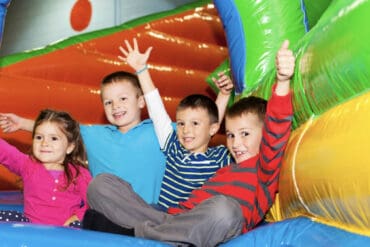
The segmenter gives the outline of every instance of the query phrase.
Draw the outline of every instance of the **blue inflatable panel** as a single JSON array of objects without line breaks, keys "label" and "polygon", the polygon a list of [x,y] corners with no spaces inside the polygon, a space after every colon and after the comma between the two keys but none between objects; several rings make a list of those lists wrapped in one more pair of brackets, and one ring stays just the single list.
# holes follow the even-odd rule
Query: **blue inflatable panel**
[{"label": "blue inflatable panel", "polygon": [[228,49],[230,54],[230,65],[232,69],[233,76],[235,85],[235,93],[238,94],[242,93],[245,88],[244,78],[245,78],[246,55],[247,51],[246,50],[247,46],[242,23],[238,10],[233,0],[213,0],[214,4],[217,9],[221,19],[226,33],[226,37],[228,45]]},{"label": "blue inflatable panel", "polygon": [[[76,246],[82,247],[84,246],[93,247],[104,246],[108,247],[119,246],[148,246],[152,247],[170,246],[165,243],[120,235],[72,228],[51,226],[26,223],[16,223],[0,222],[0,247],[23,247],[25,246],[30,247],[51,246],[55,247]],[[23,194],[19,191],[0,191],[0,210],[13,210],[23,212]]]},{"label": "blue inflatable panel", "polygon": [[291,246],[298,247],[347,247],[370,246],[370,238],[365,236],[354,234],[340,229],[315,222],[307,218],[301,217],[293,219],[286,220],[279,222],[270,224],[259,227],[254,230],[228,242],[221,247],[265,247]]},{"label": "blue inflatable panel", "polygon": [[[246,246],[257,247],[291,246],[298,247],[347,247],[370,246],[370,238],[365,236],[354,234],[340,229],[315,222],[307,218],[300,217],[270,224],[264,224],[252,231],[236,238],[222,245],[224,247],[242,247]],[[72,228],[49,226],[26,223],[14,223],[0,222],[0,246],[9,247],[25,246],[29,247],[50,246],[60,247],[69,246],[89,247],[108,246],[170,246],[165,243],[120,235]],[[23,197],[21,191],[0,191],[0,210],[12,210],[23,211]]]},{"label": "blue inflatable panel", "polygon": [[4,25],[6,13],[7,13],[7,9],[9,5],[11,0],[0,0],[0,47],[1,45],[1,44],[3,32]]},{"label": "blue inflatable panel", "polygon": [[15,223],[0,223],[0,247],[40,247],[44,246],[61,247],[71,246],[86,247],[113,247],[132,246],[134,247],[139,246],[157,247],[170,246],[160,242],[133,237],[129,237],[121,235],[84,230],[64,227],[57,227],[33,224]]}]

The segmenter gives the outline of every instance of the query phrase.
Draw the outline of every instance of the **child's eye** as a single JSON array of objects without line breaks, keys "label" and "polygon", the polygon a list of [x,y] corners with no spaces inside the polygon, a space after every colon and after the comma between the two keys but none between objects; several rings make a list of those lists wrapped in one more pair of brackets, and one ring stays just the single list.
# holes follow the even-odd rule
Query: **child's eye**
[{"label": "child's eye", "polygon": [[43,138],[39,135],[35,135],[34,138],[36,140],[41,140]]},{"label": "child's eye", "polygon": [[56,141],[60,139],[57,137],[52,137],[51,139],[52,141]]},{"label": "child's eye", "polygon": [[120,100],[123,101],[127,100],[127,98],[125,97],[121,97]]},{"label": "child's eye", "polygon": [[111,104],[111,101],[105,101],[104,104],[106,106]]},{"label": "child's eye", "polygon": [[193,123],[192,121],[193,126],[195,126],[199,125],[199,122],[194,121]]},{"label": "child's eye", "polygon": [[182,122],[178,122],[175,124],[179,127],[185,126],[184,125],[184,123]]},{"label": "child's eye", "polygon": [[227,139],[231,139],[234,138],[234,134],[230,133],[226,133],[226,137]]},{"label": "child's eye", "polygon": [[245,137],[248,136],[249,136],[249,132],[243,131],[242,133],[241,131],[241,136]]}]

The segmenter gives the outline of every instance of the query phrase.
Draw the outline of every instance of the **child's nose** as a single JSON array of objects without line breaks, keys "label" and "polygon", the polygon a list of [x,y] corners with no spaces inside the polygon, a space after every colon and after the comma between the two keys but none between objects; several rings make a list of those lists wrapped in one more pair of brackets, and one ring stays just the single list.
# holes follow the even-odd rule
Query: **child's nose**
[{"label": "child's nose", "polygon": [[232,142],[232,146],[235,147],[239,147],[241,143],[241,138],[240,138],[236,136],[236,137],[233,138]]},{"label": "child's nose", "polygon": [[188,133],[190,130],[189,125],[185,124],[184,123],[183,129],[183,133]]},{"label": "child's nose", "polygon": [[41,142],[42,147],[43,146],[47,146],[48,145],[48,141],[45,139],[44,138]]},{"label": "child's nose", "polygon": [[115,109],[119,108],[120,106],[118,102],[112,102],[112,108]]}]

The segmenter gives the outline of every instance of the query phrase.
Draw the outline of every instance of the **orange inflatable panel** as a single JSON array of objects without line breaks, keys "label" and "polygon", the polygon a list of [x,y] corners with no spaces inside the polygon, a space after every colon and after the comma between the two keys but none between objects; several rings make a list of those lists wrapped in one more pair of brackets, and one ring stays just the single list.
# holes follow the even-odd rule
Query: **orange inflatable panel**
[{"label": "orange inflatable panel", "polygon": [[[151,54],[149,65],[154,82],[159,89],[171,118],[175,119],[175,109],[178,103],[184,96],[194,93],[203,93],[215,99],[215,94],[206,82],[207,76],[229,56],[221,22],[213,5],[209,4],[202,6],[198,5],[183,11],[169,12],[141,19],[109,29],[73,37],[42,49],[9,56],[1,59],[0,84],[0,92],[2,96],[0,103],[1,112],[12,112],[34,119],[42,108],[51,108],[69,111],[80,123],[105,123],[104,112],[100,101],[99,88],[100,82],[104,76],[118,70],[131,70],[128,66],[120,62],[117,58],[119,54],[118,48],[125,39],[132,40],[135,36],[143,50],[150,46],[154,48]],[[31,136],[23,133],[6,134],[0,133],[1,137],[16,144],[21,143],[29,147]],[[14,187],[16,178],[0,170],[0,190]],[[214,137],[212,144],[223,142],[223,135]],[[143,117],[147,117],[147,113],[143,112]]]}]

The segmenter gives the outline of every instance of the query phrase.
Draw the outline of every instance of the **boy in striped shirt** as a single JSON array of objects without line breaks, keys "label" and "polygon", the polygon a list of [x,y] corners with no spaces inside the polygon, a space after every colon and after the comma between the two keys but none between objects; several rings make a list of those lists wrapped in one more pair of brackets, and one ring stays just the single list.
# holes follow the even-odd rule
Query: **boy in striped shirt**
[{"label": "boy in striped shirt", "polygon": [[208,146],[212,136],[216,134],[222,121],[233,86],[232,82],[228,76],[221,74],[219,79],[214,81],[220,90],[217,97],[216,102],[206,96],[197,94],[190,95],[181,100],[176,110],[176,122],[177,130],[173,127],[171,119],[165,109],[161,98],[157,89],[154,85],[147,66],[147,62],[152,48],[148,48],[144,53],[140,53],[136,39],[133,39],[133,48],[127,40],[125,42],[126,48],[120,47],[122,54],[119,58],[127,63],[135,70],[142,88],[150,117],[153,121],[156,134],[161,148],[166,157],[166,166],[158,201],[159,209],[166,211],[170,207],[176,207],[180,201],[185,201],[193,190],[202,186],[204,182],[210,178],[220,168],[226,166],[231,163],[231,157],[226,147],[222,145],[211,147]]},{"label": "boy in striped shirt", "polygon": [[277,53],[276,60],[276,83],[272,89],[272,95],[266,106],[266,100],[254,97],[250,97],[240,100],[229,109],[226,115],[225,121],[227,140],[227,145],[237,163],[218,170],[215,175],[205,182],[201,188],[193,190],[188,200],[179,203],[179,207],[169,208],[168,213],[154,209],[133,192],[129,184],[117,177],[107,174],[99,175],[90,183],[88,193],[88,201],[91,208],[99,212],[114,223],[127,230],[131,230],[130,234],[139,237],[167,242],[176,246],[216,246],[254,228],[263,218],[275,199],[283,154],[290,135],[293,112],[290,89],[290,80],[294,72],[295,60],[292,51],[288,49],[289,42],[285,41]]}]

